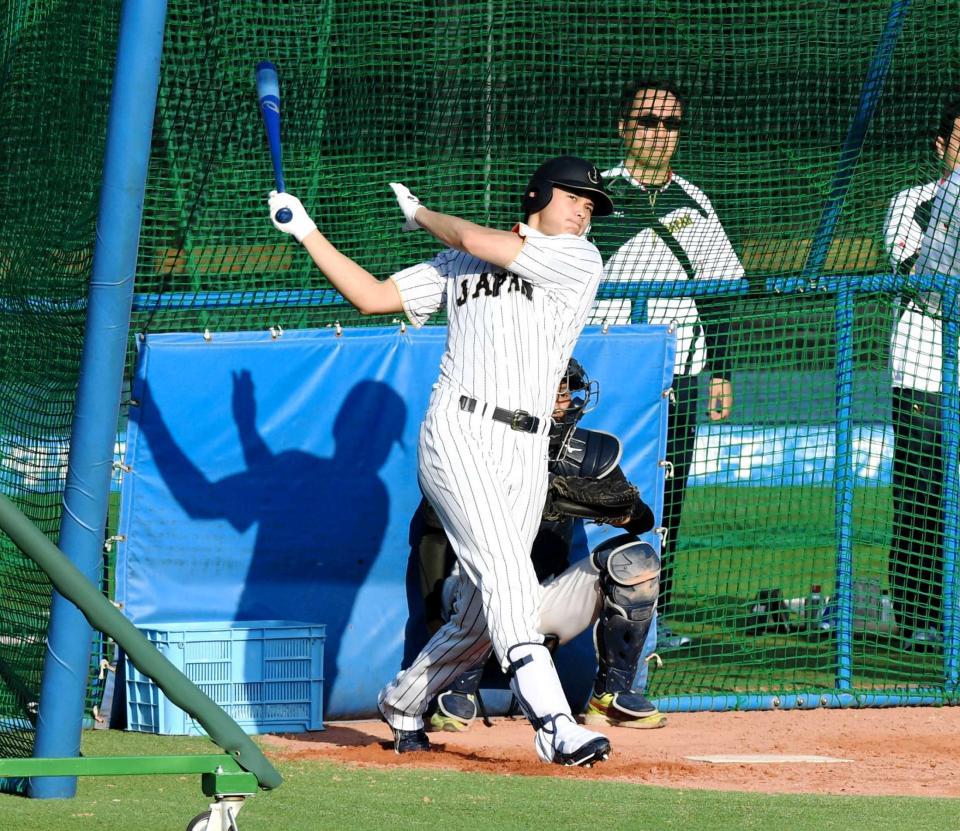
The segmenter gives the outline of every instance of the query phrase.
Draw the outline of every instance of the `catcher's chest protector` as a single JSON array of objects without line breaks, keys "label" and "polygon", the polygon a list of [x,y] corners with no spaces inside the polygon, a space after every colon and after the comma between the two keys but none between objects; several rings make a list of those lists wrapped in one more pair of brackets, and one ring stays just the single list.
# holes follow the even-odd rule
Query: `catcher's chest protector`
[{"label": "catcher's chest protector", "polygon": [[622,453],[622,447],[619,439],[614,435],[600,431],[577,428],[567,442],[565,450],[559,459],[549,463],[549,473],[559,476],[576,476],[599,479],[607,475],[619,465]]}]

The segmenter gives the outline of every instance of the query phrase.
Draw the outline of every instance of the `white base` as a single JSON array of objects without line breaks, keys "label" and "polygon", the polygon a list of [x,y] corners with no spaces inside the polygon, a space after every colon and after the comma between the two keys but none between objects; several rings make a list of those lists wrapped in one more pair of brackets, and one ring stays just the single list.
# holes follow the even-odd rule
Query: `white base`
[{"label": "white base", "polygon": [[690,756],[684,757],[690,760],[719,764],[783,764],[804,763],[827,764],[851,762],[855,760],[815,755],[761,754],[729,755],[723,754],[703,756]]}]

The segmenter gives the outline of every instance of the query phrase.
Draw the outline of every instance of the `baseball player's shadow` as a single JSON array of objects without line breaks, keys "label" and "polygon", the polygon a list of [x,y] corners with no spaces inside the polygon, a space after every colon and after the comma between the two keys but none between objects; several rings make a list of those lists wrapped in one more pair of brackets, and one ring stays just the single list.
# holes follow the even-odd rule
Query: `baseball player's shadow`
[{"label": "baseball player's shadow", "polygon": [[[225,519],[238,533],[258,524],[253,551],[229,550],[225,544],[219,555],[242,567],[244,558],[250,562],[243,584],[221,586],[228,595],[211,603],[219,608],[235,604],[234,621],[283,620],[325,624],[325,685],[331,689],[336,683],[340,649],[358,594],[382,546],[388,518],[389,492],[378,474],[395,442],[400,441],[407,417],[406,404],[392,388],[382,382],[359,381],[347,395],[333,423],[334,455],[328,459],[297,449],[273,451],[256,428],[257,412],[252,376],[245,370],[233,373],[232,409],[246,469],[212,482],[177,444],[145,383],[138,415],[139,428],[149,443],[153,460],[171,495],[193,520]],[[198,620],[209,619],[209,613],[198,607]],[[199,599],[203,589],[198,584],[192,591]]]},{"label": "baseball player's shadow", "polygon": [[[429,612],[425,608],[424,587],[422,583],[422,564],[420,560],[420,547],[428,530],[424,522],[421,509],[418,508],[411,517],[408,532],[409,553],[405,575],[405,588],[408,616],[405,624],[401,668],[405,669],[409,667],[429,640],[430,635],[440,624],[440,597],[443,579],[437,579],[434,585],[430,586],[431,598],[427,603],[434,603]],[[428,628],[428,617],[434,624],[432,629]]]}]

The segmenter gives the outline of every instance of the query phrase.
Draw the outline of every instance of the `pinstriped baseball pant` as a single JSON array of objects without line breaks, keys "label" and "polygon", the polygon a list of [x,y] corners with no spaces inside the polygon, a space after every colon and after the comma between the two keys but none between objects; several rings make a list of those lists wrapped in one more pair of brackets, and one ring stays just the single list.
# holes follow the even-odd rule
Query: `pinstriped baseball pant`
[{"label": "pinstriped baseball pant", "polygon": [[419,479],[422,490],[438,514],[459,563],[462,580],[454,612],[449,621],[436,632],[409,668],[403,671],[380,693],[381,708],[394,728],[406,730],[419,729],[427,702],[485,656],[491,645],[505,671],[507,649],[516,643],[544,641],[538,630],[541,590],[529,554],[540,523],[547,485],[547,437],[542,424],[540,434],[522,433],[477,411],[471,414],[459,409],[459,392],[440,386],[434,392],[419,438]]}]

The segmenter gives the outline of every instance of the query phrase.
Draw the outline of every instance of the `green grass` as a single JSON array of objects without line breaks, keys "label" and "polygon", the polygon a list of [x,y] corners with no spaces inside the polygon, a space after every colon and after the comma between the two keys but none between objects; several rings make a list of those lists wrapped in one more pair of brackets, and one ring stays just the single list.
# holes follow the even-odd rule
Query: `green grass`
[{"label": "green grass", "polygon": [[[756,632],[751,611],[761,589],[780,589],[783,598],[805,597],[813,583],[821,584],[823,595],[833,595],[836,569],[835,496],[832,487],[744,487],[712,486],[688,488],[681,529],[675,544],[674,593],[666,616],[673,631],[693,637],[694,647],[662,654],[666,665],[653,674],[649,691],[660,700],[675,695],[743,692],[814,693],[834,690],[837,656],[834,639],[799,630],[788,633]],[[904,691],[918,686],[935,687],[943,684],[943,654],[905,652],[899,639],[887,633],[856,633],[853,647],[854,691]],[[890,488],[872,486],[855,488],[852,509],[853,578],[870,578],[886,589],[891,509]],[[789,622],[799,626],[798,616]]]},{"label": "green grass", "polygon": [[[687,488],[680,532],[675,543],[677,551],[676,580],[695,591],[701,587],[719,586],[728,590],[723,593],[752,597],[761,587],[780,587],[784,597],[798,597],[808,592],[811,582],[821,583],[824,593],[832,593],[837,553],[835,526],[835,496],[832,487],[755,487],[710,486]],[[854,489],[852,515],[852,536],[855,577],[869,575],[885,578],[892,516],[890,488],[873,486]]]},{"label": "green grass", "polygon": [[[249,798],[237,822],[241,831],[290,831],[294,829],[391,831],[395,829],[532,830],[656,828],[660,831],[703,829],[714,831],[789,829],[793,831],[875,831],[880,828],[958,828],[956,799],[778,796],[671,789],[564,778],[507,776],[399,769],[367,769],[301,760],[277,764],[286,781],[279,789]],[[0,827],[5,831],[112,831],[130,828],[139,831],[176,831],[206,807],[198,776],[82,777],[76,799],[40,801],[0,795]],[[87,730],[82,744],[87,755],[113,755],[209,753],[214,746],[205,740]]]}]

